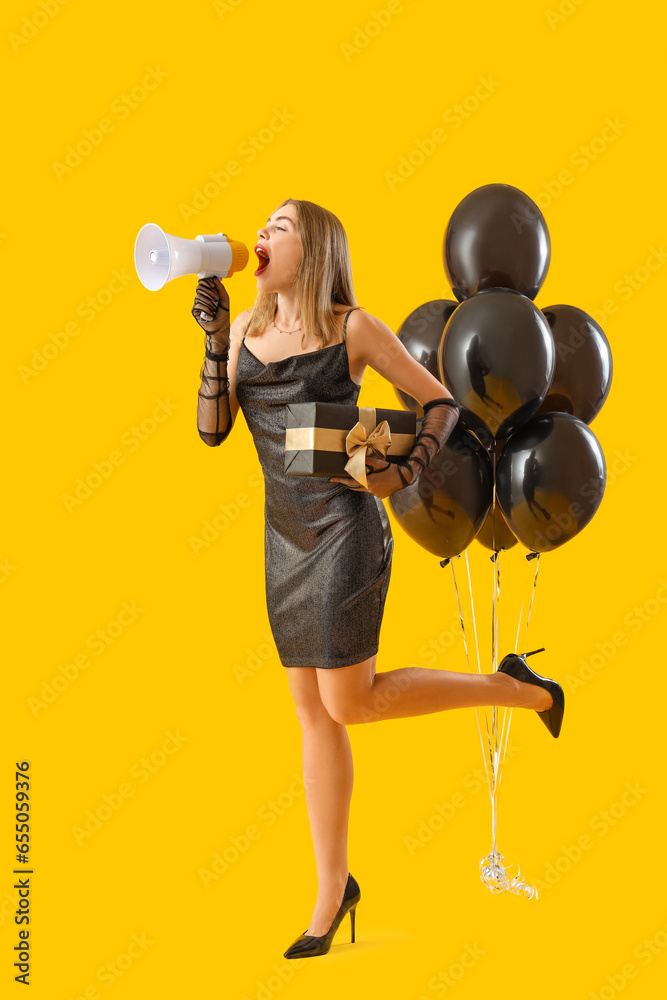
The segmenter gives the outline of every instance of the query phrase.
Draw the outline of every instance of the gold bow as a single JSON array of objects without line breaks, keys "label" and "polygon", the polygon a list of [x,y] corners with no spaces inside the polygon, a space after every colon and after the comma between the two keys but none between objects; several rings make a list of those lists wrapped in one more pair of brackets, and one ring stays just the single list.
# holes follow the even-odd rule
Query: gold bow
[{"label": "gold bow", "polygon": [[385,458],[391,442],[391,435],[387,419],[380,421],[369,434],[361,420],[354,425],[347,435],[345,441],[346,453],[350,456],[345,466],[345,471],[367,489],[366,460],[369,453]]}]

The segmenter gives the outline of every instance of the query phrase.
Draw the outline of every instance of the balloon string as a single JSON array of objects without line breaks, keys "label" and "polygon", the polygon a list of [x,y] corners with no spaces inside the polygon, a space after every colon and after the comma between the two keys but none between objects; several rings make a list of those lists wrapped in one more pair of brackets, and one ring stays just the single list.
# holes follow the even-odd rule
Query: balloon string
[{"label": "balloon string", "polygon": [[[495,763],[494,783],[493,788],[492,833],[492,848],[495,853],[497,849],[498,798],[502,769],[502,743],[502,730],[499,745],[498,734],[498,706],[493,706],[493,732]],[[497,673],[498,661],[499,610],[500,588],[500,554],[498,550],[492,563],[493,569],[492,635],[492,672]],[[495,475],[494,477],[494,493],[495,491]]]},{"label": "balloon string", "polygon": [[[501,783],[507,746],[509,739],[509,735],[511,716],[511,707],[508,714],[507,706],[503,706],[503,715],[501,727],[499,758],[498,789],[499,790]],[[498,650],[499,644],[499,620],[500,616],[499,612],[500,590],[500,552],[497,552],[496,567],[497,611],[496,625],[497,629],[496,638],[496,651]],[[497,660],[495,667],[497,671]]]},{"label": "balloon string", "polygon": [[[470,571],[470,566],[467,548],[464,553],[465,557],[470,600],[478,668],[478,673],[482,674],[481,668],[480,647],[476,625],[476,620],[473,594]],[[489,777],[488,766],[494,773],[494,763],[490,737],[487,711],[485,705],[484,709],[485,725],[489,750],[489,763],[487,766],[486,755],[483,750],[484,755],[485,767],[487,767],[487,781],[489,785],[489,791],[492,803],[492,785]],[[477,715],[477,707],[474,707]]]},{"label": "balloon string", "polygon": [[[497,852],[497,772],[497,708],[494,704],[491,708],[491,715],[492,721],[491,725],[493,748],[494,767],[493,776],[491,817],[492,825],[491,835],[492,839],[492,852]],[[491,626],[491,671],[496,672],[496,645],[495,641],[497,596],[496,589],[496,561],[492,561],[493,573],[493,580]]]},{"label": "balloon string", "polygon": [[[540,552],[532,553],[528,558],[535,557],[535,573],[531,592],[528,615],[527,615],[524,634],[524,646],[527,642],[527,632],[532,610],[536,587],[539,567],[539,558]],[[514,653],[516,654],[518,650],[518,644],[524,607],[523,603],[520,609],[516,635]],[[513,710],[510,706],[508,717],[507,726],[507,739],[509,736],[509,732]],[[505,719],[503,719],[503,727],[504,729]]]},{"label": "balloon string", "polygon": [[[491,561],[493,569],[493,588],[491,634],[491,668],[493,673],[497,672],[498,662],[499,613],[500,583],[500,551],[496,545],[496,513],[497,505],[496,482],[496,451],[494,446],[492,453],[493,470],[491,511],[492,521],[492,534],[493,556]],[[502,757],[499,753],[498,728],[498,706],[493,705],[492,710],[492,724],[494,761],[492,807],[492,850],[496,854],[497,846],[498,796],[502,766]]]},{"label": "balloon string", "polygon": [[[484,755],[485,767],[487,770],[487,779],[493,815],[494,800],[493,797],[493,789],[495,786],[495,770],[496,764],[489,725],[487,706],[484,706],[484,715],[486,735],[489,755],[487,764],[486,752]],[[478,671],[481,675],[481,670],[480,647],[477,632],[473,593],[470,572],[470,567],[467,548],[465,554],[469,591],[476,648],[477,652]],[[475,707],[476,714],[477,716],[477,707]]]},{"label": "balloon string", "polygon": [[518,643],[520,631],[521,622],[523,613],[523,603],[520,609],[515,641],[514,653],[516,654],[518,649]]},{"label": "balloon string", "polygon": [[469,673],[470,671],[470,665],[467,642],[462,610],[457,582],[455,573],[453,560],[450,559],[449,562],[451,567],[458,608],[463,640],[464,649]]},{"label": "balloon string", "polygon": [[478,639],[477,635],[475,614],[470,573],[470,569],[467,548],[464,553],[466,562],[467,575],[471,604],[472,620],[476,647],[478,668],[478,672],[481,673],[481,665]]},{"label": "balloon string", "polygon": [[526,633],[524,637],[524,641],[526,638],[532,610],[538,576],[540,553],[537,551],[535,563],[535,573],[528,615],[526,622]]},{"label": "balloon string", "polygon": [[[470,662],[463,615],[461,605],[459,590],[457,583],[453,560],[450,560],[459,613],[459,618],[461,626],[465,653],[468,671],[472,673]],[[484,764],[490,798],[492,802],[492,793],[485,753],[477,706],[475,706],[475,711],[478,731]],[[468,579],[470,582],[470,574],[468,565]],[[471,603],[472,601],[472,590],[470,589]],[[468,562],[467,551],[466,552],[466,563]],[[474,604],[473,606],[473,623],[474,621]],[[479,660],[479,649],[478,651],[478,662]]]}]

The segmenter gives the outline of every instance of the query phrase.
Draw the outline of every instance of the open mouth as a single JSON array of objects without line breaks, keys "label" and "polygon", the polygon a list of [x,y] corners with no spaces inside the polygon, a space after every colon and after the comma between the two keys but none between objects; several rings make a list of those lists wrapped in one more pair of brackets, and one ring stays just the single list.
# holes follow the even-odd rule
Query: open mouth
[{"label": "open mouth", "polygon": [[266,253],[260,247],[256,247],[255,251],[258,257],[260,263],[257,269],[254,273],[256,276],[262,273],[268,266],[270,262],[270,259]]}]

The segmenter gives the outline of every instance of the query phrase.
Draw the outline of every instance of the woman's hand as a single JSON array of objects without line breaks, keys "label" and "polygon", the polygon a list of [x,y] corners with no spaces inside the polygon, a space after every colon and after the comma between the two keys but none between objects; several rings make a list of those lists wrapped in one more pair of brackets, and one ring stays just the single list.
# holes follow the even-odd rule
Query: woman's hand
[{"label": "woman's hand", "polygon": [[[397,464],[388,462],[384,459],[371,455],[366,458],[366,468],[368,488],[364,488],[358,481],[352,478],[332,477],[329,482],[341,482],[357,492],[368,493],[382,499],[405,487],[399,474]],[[406,469],[404,473],[409,481],[411,477],[410,471]]]},{"label": "woman's hand", "polygon": [[196,290],[194,304],[191,311],[197,323],[205,332],[213,337],[219,347],[228,346],[230,337],[229,302],[229,295],[217,276],[199,279]]}]

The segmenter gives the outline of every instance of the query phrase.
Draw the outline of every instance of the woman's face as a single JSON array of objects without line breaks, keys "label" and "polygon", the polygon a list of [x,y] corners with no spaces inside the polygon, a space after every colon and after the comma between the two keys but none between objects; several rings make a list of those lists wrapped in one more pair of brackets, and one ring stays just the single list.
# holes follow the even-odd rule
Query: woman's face
[{"label": "woman's face", "polygon": [[[258,290],[266,293],[286,291],[292,287],[294,279],[302,253],[301,239],[296,229],[296,210],[294,205],[288,204],[276,210],[269,218],[265,227],[258,231],[258,241],[254,248],[259,262],[256,272]],[[261,248],[268,255],[268,259],[257,251]]]}]

